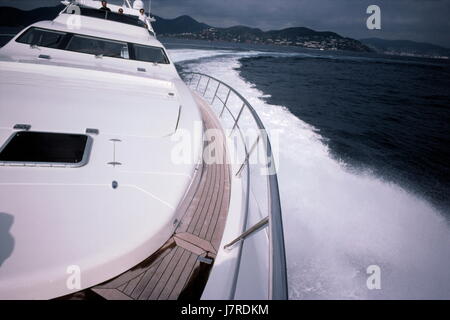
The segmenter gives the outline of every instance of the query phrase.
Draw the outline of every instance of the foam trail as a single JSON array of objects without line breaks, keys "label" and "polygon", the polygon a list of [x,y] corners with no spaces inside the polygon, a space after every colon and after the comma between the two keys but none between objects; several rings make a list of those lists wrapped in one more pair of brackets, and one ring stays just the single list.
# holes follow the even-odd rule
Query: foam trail
[{"label": "foam trail", "polygon": [[[269,130],[281,130],[279,149],[279,178],[286,240],[290,299],[385,299],[450,298],[450,229],[444,217],[425,201],[394,184],[385,182],[367,172],[352,172],[331,157],[328,148],[322,143],[320,135],[309,125],[292,115],[285,107],[265,104],[262,92],[243,80],[235,69],[240,66],[239,56],[209,51],[216,58],[193,61],[184,66],[193,71],[203,72],[219,78],[232,85],[245,96],[258,112]],[[367,277],[366,268],[373,264],[381,266],[381,290],[368,290],[366,284]],[[206,57],[205,52],[190,51],[190,59],[197,54]]]},{"label": "foam trail", "polygon": [[177,63],[183,61],[193,60],[208,57],[212,57],[222,55],[231,54],[234,52],[225,50],[218,51],[204,50],[182,49],[172,49],[168,51],[169,56],[173,62]]}]

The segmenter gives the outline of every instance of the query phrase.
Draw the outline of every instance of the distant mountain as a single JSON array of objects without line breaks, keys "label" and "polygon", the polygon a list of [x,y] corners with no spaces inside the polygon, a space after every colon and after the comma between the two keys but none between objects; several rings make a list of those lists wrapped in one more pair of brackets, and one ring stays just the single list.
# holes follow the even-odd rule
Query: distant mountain
[{"label": "distant mountain", "polygon": [[386,40],[378,38],[370,38],[366,39],[361,39],[360,41],[369,47],[376,51],[380,53],[402,55],[418,56],[429,57],[450,57],[450,49],[428,43],[423,43],[406,40]]},{"label": "distant mountain", "polygon": [[[228,41],[246,43],[268,44],[298,46],[323,50],[347,50],[367,52],[372,50],[357,40],[342,37],[336,33],[330,32],[319,32],[304,27],[288,28],[281,30],[273,30],[265,32],[260,29],[243,26],[235,26],[227,28],[215,28],[203,23],[201,23],[188,16],[184,15],[173,19],[165,19],[161,17],[155,16],[156,20],[152,25],[157,34],[167,36],[216,41]],[[10,7],[0,7],[0,27],[24,27],[41,20],[53,20],[64,7],[60,5],[55,7],[47,7],[39,8],[29,11],[25,11]]]},{"label": "distant mountain", "polygon": [[61,5],[53,7],[47,7],[37,8],[33,10],[29,11],[24,11],[16,8],[8,7],[0,7],[0,26],[5,27],[24,27],[39,21],[44,20],[53,20],[65,6]]},{"label": "distant mountain", "polygon": [[[0,7],[0,27],[24,27],[39,21],[46,20],[52,20],[63,10],[64,6],[62,4],[54,7],[45,7],[39,8],[29,11],[25,11],[11,7]],[[165,19],[161,17],[155,16],[156,20],[153,24],[153,27],[158,34],[165,34],[189,32],[198,32],[211,27],[205,24],[200,23],[188,16],[184,15],[174,19]]]},{"label": "distant mountain", "polygon": [[[228,41],[242,43],[268,44],[296,46],[325,50],[346,50],[368,52],[373,51],[357,40],[346,38],[332,32],[320,32],[303,27],[288,28],[280,30],[262,31],[261,29],[244,26],[236,26],[225,28],[216,28],[199,22],[187,16],[183,16],[172,20],[161,19],[164,20],[158,26],[158,16],[154,25],[156,33],[163,36],[214,41]],[[176,22],[176,28],[171,27],[173,22]]]},{"label": "distant mountain", "polygon": [[294,39],[298,37],[326,37],[343,38],[337,34],[333,32],[323,32],[317,31],[304,27],[290,27],[292,28],[288,28],[280,30],[276,30],[268,31],[266,35],[274,37],[276,36],[285,38],[293,40]]},{"label": "distant mountain", "polygon": [[278,30],[273,30],[265,32],[260,29],[241,25],[224,28],[218,28],[199,22],[188,16],[183,16],[173,19],[166,19],[156,16],[156,21],[153,26],[157,34],[170,37],[197,39],[214,41],[214,40],[251,43],[289,45],[320,49],[350,50],[368,52],[372,50],[358,41],[353,39],[343,37],[333,32],[321,32],[303,27],[295,27]]},{"label": "distant mountain", "polygon": [[209,25],[202,23],[198,22],[189,16],[185,15],[172,19],[165,19],[158,16],[154,16],[156,20],[152,25],[154,29],[157,34],[172,34],[189,33],[193,33],[200,32],[206,29],[211,28]]}]

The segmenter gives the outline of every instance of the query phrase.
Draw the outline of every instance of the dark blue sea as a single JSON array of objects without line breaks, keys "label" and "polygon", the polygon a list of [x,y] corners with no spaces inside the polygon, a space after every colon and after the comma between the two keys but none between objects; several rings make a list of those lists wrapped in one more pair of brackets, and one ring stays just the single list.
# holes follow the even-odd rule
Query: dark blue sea
[{"label": "dark blue sea", "polygon": [[281,57],[261,56],[241,59],[242,65],[239,69],[242,76],[270,96],[266,99],[269,103],[286,106],[293,114],[315,127],[331,150],[334,157],[341,159],[351,166],[370,168],[376,175],[399,184],[410,190],[421,194],[434,204],[448,212],[450,203],[450,61],[379,57],[375,56],[369,57],[321,54],[313,56]]},{"label": "dark blue sea", "polygon": [[[290,299],[387,299],[450,298],[450,196],[450,61],[347,52],[330,52],[287,47],[275,47],[167,39],[163,39],[180,72],[202,72],[221,79],[239,90],[255,108],[270,132],[278,132],[275,142],[279,156],[278,171],[286,242]],[[367,290],[367,266],[378,265],[383,273],[382,290]]]},{"label": "dark blue sea", "polygon": [[[241,77],[255,86],[265,94],[264,100],[271,104],[284,106],[293,114],[315,128],[336,159],[341,160],[354,169],[362,168],[369,169],[376,175],[388,181],[398,183],[412,192],[420,194],[445,212],[449,212],[450,206],[450,60],[392,56],[346,52],[327,52],[289,47],[274,47],[223,43],[187,42],[182,40],[166,39],[169,48],[179,48],[181,43],[190,48],[208,48],[212,50],[259,51],[265,54],[240,58],[240,64],[237,69]],[[279,55],[284,52],[287,56]]]}]

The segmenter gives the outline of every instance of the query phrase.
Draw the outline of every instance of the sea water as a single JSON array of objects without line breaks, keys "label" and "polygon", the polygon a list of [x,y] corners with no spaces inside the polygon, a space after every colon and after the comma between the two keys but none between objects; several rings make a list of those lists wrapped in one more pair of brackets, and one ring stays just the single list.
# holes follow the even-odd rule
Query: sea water
[{"label": "sea water", "polygon": [[[258,112],[269,132],[275,130],[280,134],[278,169],[287,254],[289,293],[290,299],[335,299],[450,298],[449,164],[450,160],[450,64],[444,60],[410,59],[369,54],[364,55],[340,52],[322,52],[303,49],[165,40],[171,57],[182,72],[202,72],[221,79],[230,84],[246,97]],[[381,269],[381,289],[371,290],[367,287],[367,268],[373,264]]]}]

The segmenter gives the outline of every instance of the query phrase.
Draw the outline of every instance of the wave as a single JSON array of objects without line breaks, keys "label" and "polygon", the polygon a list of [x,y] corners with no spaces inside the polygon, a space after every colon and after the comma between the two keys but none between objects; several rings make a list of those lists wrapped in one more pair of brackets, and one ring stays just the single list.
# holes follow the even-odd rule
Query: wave
[{"label": "wave", "polygon": [[[231,84],[244,95],[259,113],[268,130],[279,130],[280,136],[278,147],[279,158],[278,169],[286,242],[290,299],[450,299],[450,228],[442,214],[421,198],[406,191],[396,184],[386,182],[366,171],[349,170],[348,164],[333,159],[317,130],[292,114],[283,106],[271,105],[264,102],[264,93],[241,77],[237,70],[240,66],[240,57],[267,54],[254,52],[249,54],[226,51],[191,50],[169,50],[173,59],[188,70],[209,74]],[[378,265],[381,269],[381,290],[369,290],[366,285],[368,275],[365,270],[371,265]]]}]

